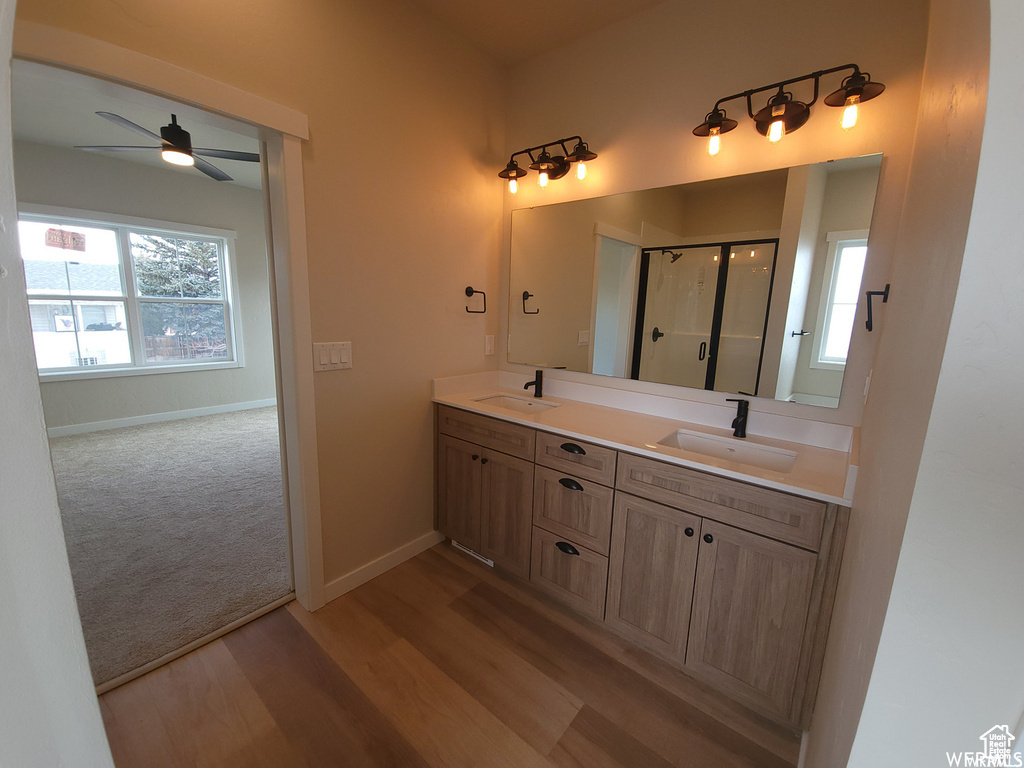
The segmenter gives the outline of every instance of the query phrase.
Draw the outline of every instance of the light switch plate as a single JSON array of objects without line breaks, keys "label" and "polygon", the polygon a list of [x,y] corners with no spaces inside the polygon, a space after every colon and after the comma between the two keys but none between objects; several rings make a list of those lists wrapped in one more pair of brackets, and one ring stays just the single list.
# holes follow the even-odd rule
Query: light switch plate
[{"label": "light switch plate", "polygon": [[584,331],[578,331],[578,346],[588,346],[590,342],[590,330]]},{"label": "light switch plate", "polygon": [[485,335],[485,355],[491,355],[495,354],[495,335]]},{"label": "light switch plate", "polygon": [[351,342],[337,342],[333,343],[313,343],[313,355],[314,371],[349,369],[352,368],[352,357]]}]

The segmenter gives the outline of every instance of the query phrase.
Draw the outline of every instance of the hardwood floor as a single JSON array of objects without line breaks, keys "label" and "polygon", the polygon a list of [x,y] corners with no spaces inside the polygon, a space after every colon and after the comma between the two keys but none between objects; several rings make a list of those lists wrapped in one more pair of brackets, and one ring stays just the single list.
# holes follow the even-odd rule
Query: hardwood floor
[{"label": "hardwood floor", "polygon": [[722,768],[794,766],[800,739],[694,682],[651,655],[627,645],[609,632],[441,544],[311,614],[293,602],[170,664],[99,698],[117,768],[177,766],[215,767],[366,766],[437,767],[529,766]]}]

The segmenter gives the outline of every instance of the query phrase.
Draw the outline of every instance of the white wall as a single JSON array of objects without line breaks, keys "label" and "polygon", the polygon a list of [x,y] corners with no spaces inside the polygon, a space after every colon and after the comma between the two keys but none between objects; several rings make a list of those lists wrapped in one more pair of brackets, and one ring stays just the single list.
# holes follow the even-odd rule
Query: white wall
[{"label": "white wall", "polygon": [[[671,0],[575,42],[557,48],[512,69],[507,153],[574,134],[582,135],[599,157],[588,165],[588,178],[581,183],[571,175],[540,190],[534,174],[521,181],[517,196],[506,195],[506,224],[503,268],[508,269],[508,223],[512,209],[637,189],[642,189],[881,152],[885,155],[873,230],[876,261],[865,278],[870,285],[887,283],[913,144],[912,128],[918,102],[927,24],[927,0],[871,0],[858,4],[855,15],[872,23],[851,23],[849,5],[792,0],[780,4],[749,0],[706,3]],[[840,110],[816,105],[808,124],[773,147],[752,128],[741,99],[726,108],[742,124],[724,137],[720,154],[708,157],[705,143],[690,134],[719,98],[748,88],[855,61],[886,85],[885,95],[863,106],[858,127],[846,133],[839,126]],[[752,411],[780,412],[853,425],[861,423],[863,385],[871,365],[870,339],[860,322],[845,386],[850,394],[836,411],[759,399],[751,403]],[[725,396],[664,387],[672,395],[721,404]],[[538,95],[558,83],[556,99]],[[582,374],[551,373],[552,377],[579,378]],[[605,379],[586,377],[588,383],[609,385]],[[736,41],[723,55],[723,40]],[[800,41],[796,44],[770,44],[774,40]],[[822,86],[832,89],[839,84],[827,79]],[[630,388],[627,382],[612,382],[615,387]]]},{"label": "white wall", "polygon": [[405,0],[317,0],[239,5],[186,0],[171,6],[161,0],[133,0],[130,14],[105,0],[21,0],[18,19],[53,25],[144,53],[307,114],[311,136],[302,151],[313,341],[352,341],[354,369],[316,373],[315,384],[324,565],[329,582],[433,532],[433,495],[431,378],[494,368],[496,358],[484,356],[484,335],[498,333],[496,306],[490,301],[487,315],[466,314],[466,285],[497,295],[501,186],[496,174],[503,161],[505,87],[498,67]]},{"label": "white wall", "polygon": [[19,203],[57,206],[231,230],[238,234],[234,244],[239,306],[242,312],[243,368],[50,382],[40,384],[48,428],[97,422],[112,419],[270,399],[275,397],[274,356],[270,312],[270,294],[262,191],[216,182],[194,174],[166,170],[94,154],[19,141],[14,144],[16,184]]},{"label": "white wall", "polygon": [[[808,768],[845,766],[862,708],[886,612],[936,388],[966,240],[981,141],[988,72],[988,8],[975,0],[932,0],[927,57],[915,142],[912,170],[903,205],[889,302],[879,314],[885,315],[861,435],[861,463],[818,700],[812,722],[807,764]],[[1009,296],[1002,303],[993,298],[991,311],[996,318],[1010,306]],[[958,563],[948,562],[945,567],[960,574]],[[908,743],[922,744],[914,730]],[[931,761],[913,759],[911,765],[930,765]],[[953,609],[949,621],[959,620]],[[884,764],[902,764],[888,758]]]},{"label": "white wall", "polygon": [[[16,210],[11,152],[11,128],[9,106],[0,110],[0,359],[0,388],[6,401],[0,411],[0,593],[3,597],[0,624],[0,765],[22,768],[51,768],[55,766],[112,766],[84,646],[66,554],[36,378],[27,307],[23,299],[24,275],[16,239]],[[0,90],[10,105],[10,58],[14,0],[0,0]]]},{"label": "white wall", "polygon": [[1024,122],[1024,54],[1019,43],[1024,30],[1024,7],[1014,0],[994,0],[991,23],[991,71],[978,178],[955,304],[888,610],[850,766],[905,765],[948,765],[944,753],[980,750],[979,736],[997,724],[1017,731],[1016,751],[1024,752],[1024,568],[1024,475],[1023,470],[1024,411],[1017,396],[1024,378],[1024,278],[1019,249],[1024,155],[1018,127]]}]

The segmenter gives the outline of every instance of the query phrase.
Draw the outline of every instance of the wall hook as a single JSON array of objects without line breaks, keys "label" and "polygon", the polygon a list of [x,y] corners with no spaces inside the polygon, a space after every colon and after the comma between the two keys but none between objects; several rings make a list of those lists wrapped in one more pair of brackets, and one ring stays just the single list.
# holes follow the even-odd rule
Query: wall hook
[{"label": "wall hook", "polygon": [[524,290],[522,295],[523,309],[523,313],[528,315],[532,315],[539,314],[539,308],[531,312],[526,309],[526,304],[527,300],[534,297],[534,295]]},{"label": "wall hook", "polygon": [[468,306],[465,308],[467,313],[479,314],[486,313],[486,292],[474,290],[471,286],[467,286],[465,290],[466,297],[471,297],[475,294],[479,294],[483,296],[483,310],[471,310]]},{"label": "wall hook", "polygon": [[882,303],[887,303],[889,296],[890,284],[886,284],[884,291],[866,291],[867,314],[866,327],[867,331],[871,332],[873,329],[872,304],[872,297],[877,296],[882,296]]}]

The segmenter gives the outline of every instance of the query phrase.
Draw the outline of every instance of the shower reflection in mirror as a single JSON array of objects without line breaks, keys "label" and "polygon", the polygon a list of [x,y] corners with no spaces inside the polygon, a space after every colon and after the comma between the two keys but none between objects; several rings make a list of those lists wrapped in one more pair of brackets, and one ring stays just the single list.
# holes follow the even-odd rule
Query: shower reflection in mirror
[{"label": "shower reflection in mirror", "polygon": [[[882,157],[876,155],[513,211],[510,293],[509,362],[833,407],[838,405],[863,272],[868,255],[867,242]],[[518,310],[525,289],[559,298],[534,317]]]}]

